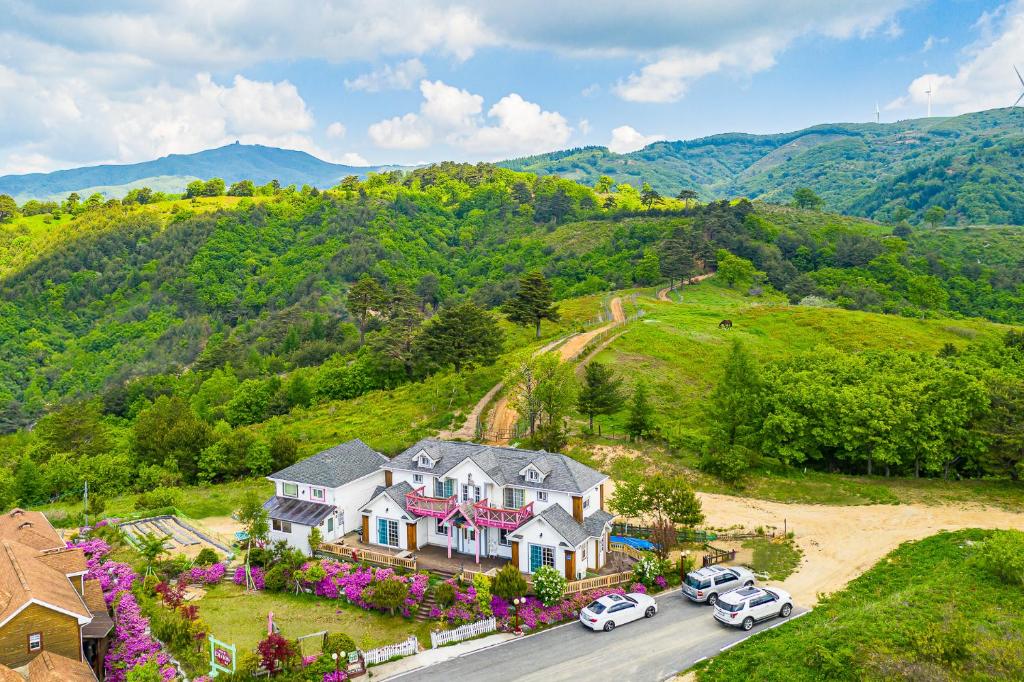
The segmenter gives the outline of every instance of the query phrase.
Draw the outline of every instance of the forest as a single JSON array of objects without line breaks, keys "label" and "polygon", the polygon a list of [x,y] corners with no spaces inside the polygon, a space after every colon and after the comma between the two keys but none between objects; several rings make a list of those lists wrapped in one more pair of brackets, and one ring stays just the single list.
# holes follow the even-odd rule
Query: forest
[{"label": "forest", "polygon": [[[698,203],[686,189],[665,197],[655,188],[602,178],[592,186],[487,165],[441,164],[412,171],[347,178],[331,189],[217,181],[194,182],[181,197],[138,191],[121,201],[72,196],[59,204],[7,205],[0,231],[0,421],[7,469],[0,471],[0,498],[30,504],[72,493],[89,476],[100,495],[171,485],[264,475],[298,457],[298,445],[290,436],[247,428],[292,411],[440,376],[457,377],[525,344],[524,337],[509,338],[506,312],[528,276],[539,275],[556,301],[628,287],[649,287],[717,270],[719,279],[754,296],[778,291],[794,304],[840,307],[913,317],[968,316],[1009,323],[1024,322],[1020,238],[1003,234],[998,257],[978,262],[975,240],[899,222],[892,226],[801,208],[741,200]],[[798,411],[781,386],[770,393],[778,404],[742,428],[759,436],[737,444],[752,450],[779,451],[788,464],[841,459],[834,445],[817,444],[784,424],[821,416]],[[958,475],[1017,475],[1013,466],[981,466],[975,458],[950,465]],[[854,356],[814,370],[825,378],[845,362],[880,368],[889,362]],[[802,370],[764,372],[796,393]],[[881,447],[868,458],[880,468],[896,462]],[[965,399],[985,402],[988,397],[964,388]],[[930,459],[917,468],[935,473]]]}]

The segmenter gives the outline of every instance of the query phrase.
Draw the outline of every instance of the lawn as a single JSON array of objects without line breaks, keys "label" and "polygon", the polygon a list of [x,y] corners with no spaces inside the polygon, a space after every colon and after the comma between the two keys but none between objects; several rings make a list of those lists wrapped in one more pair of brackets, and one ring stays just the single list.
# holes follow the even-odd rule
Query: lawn
[{"label": "lawn", "polygon": [[757,573],[767,574],[771,580],[779,581],[783,580],[795,571],[799,564],[802,553],[790,540],[775,540],[768,538],[760,537],[743,542],[743,548],[754,550],[750,566]]},{"label": "lawn", "polygon": [[430,624],[360,609],[337,600],[330,600],[308,595],[261,592],[246,594],[242,587],[226,581],[211,588],[197,604],[201,618],[209,624],[211,633],[220,640],[235,644],[240,652],[252,650],[267,633],[268,614],[272,612],[276,623],[285,637],[291,639],[321,631],[342,632],[350,636],[361,649],[369,649],[403,641],[411,634],[415,634],[421,642],[429,642]]},{"label": "lawn", "polygon": [[778,628],[764,631],[699,666],[698,679],[703,682],[749,679],[793,682],[825,680],[1024,680],[1024,592],[1019,585],[1010,585],[973,562],[991,531],[969,530],[937,535],[899,547],[845,589],[822,600],[812,612]]}]

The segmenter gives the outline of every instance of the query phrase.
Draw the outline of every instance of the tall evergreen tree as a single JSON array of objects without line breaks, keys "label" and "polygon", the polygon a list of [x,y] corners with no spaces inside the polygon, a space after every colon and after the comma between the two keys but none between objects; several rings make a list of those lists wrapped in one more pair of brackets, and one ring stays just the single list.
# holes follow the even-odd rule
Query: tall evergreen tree
[{"label": "tall evergreen tree", "polygon": [[347,306],[349,311],[356,319],[359,332],[359,346],[363,345],[365,338],[365,332],[370,314],[381,306],[384,301],[384,293],[379,283],[368,274],[364,274],[359,280],[350,287],[347,298]]},{"label": "tall evergreen tree", "polygon": [[630,406],[629,414],[626,424],[626,430],[632,440],[641,439],[652,432],[654,428],[653,417],[653,409],[649,402],[645,384],[641,381],[636,384]]},{"label": "tall evergreen tree", "polygon": [[458,305],[444,308],[433,318],[416,339],[416,351],[437,367],[452,366],[456,372],[471,366],[493,364],[502,350],[504,335],[493,316],[472,302],[465,302]]},{"label": "tall evergreen tree", "polygon": [[541,321],[545,319],[554,322],[560,319],[558,308],[554,303],[550,285],[540,272],[532,272],[520,277],[518,285],[518,289],[514,296],[508,300],[503,307],[503,311],[510,321],[525,326],[534,324],[536,338],[540,338]]},{"label": "tall evergreen tree", "polygon": [[640,195],[641,202],[649,211],[655,203],[663,203],[663,196],[656,190],[652,188],[649,184],[645,182],[642,187]]},{"label": "tall evergreen tree", "polygon": [[728,446],[747,445],[759,429],[764,396],[764,386],[758,366],[739,340],[734,340],[725,363],[723,376],[713,391],[708,402],[708,421],[714,431],[714,436]]},{"label": "tall evergreen tree", "polygon": [[624,400],[621,379],[616,377],[614,373],[608,366],[595,361],[586,365],[584,372],[583,384],[579,393],[577,403],[578,411],[589,418],[589,429],[593,430],[595,416],[613,414],[622,408]]},{"label": "tall evergreen tree", "polygon": [[659,265],[661,274],[668,279],[671,287],[678,280],[680,284],[695,273],[694,253],[691,247],[689,235],[681,228],[676,228],[669,237],[662,241],[658,248]]}]

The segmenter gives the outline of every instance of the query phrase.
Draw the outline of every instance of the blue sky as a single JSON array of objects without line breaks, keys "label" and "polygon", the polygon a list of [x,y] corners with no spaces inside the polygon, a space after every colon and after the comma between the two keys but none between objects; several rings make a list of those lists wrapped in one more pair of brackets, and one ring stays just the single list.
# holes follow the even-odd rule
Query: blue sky
[{"label": "blue sky", "polygon": [[873,120],[876,100],[884,121],[925,116],[927,86],[931,85],[935,116],[1010,105],[1020,92],[1010,65],[1024,66],[1024,0],[863,0],[835,3],[812,0],[706,0],[611,3],[578,0],[454,3],[431,0],[358,3],[309,0],[297,6],[263,0],[106,2],[99,8],[70,0],[0,0],[0,66],[0,174],[39,171],[105,162],[127,163],[175,152],[188,153],[237,140],[306,150],[328,160],[358,164],[415,163],[445,159],[492,160],[587,144],[628,152],[656,139],[683,139],[730,131],[760,133],[792,130],[824,122]]}]

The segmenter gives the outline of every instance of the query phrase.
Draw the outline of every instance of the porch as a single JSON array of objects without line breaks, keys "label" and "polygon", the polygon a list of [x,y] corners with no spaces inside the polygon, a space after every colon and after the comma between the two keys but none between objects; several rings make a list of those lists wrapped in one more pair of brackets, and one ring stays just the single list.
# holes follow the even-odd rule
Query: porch
[{"label": "porch", "polygon": [[[340,546],[341,551],[335,552],[346,558],[351,558],[351,553],[354,548],[362,558],[373,563],[380,563],[384,565],[402,565],[410,567],[408,562],[412,562],[412,569],[425,570],[442,575],[456,575],[466,570],[485,572],[499,569],[507,563],[508,559],[497,557],[481,557],[478,565],[473,554],[463,554],[453,551],[450,559],[447,548],[429,544],[413,551],[400,551],[363,542],[359,536],[359,532],[353,532],[344,536],[335,546]],[[378,561],[377,555],[382,555],[383,561]],[[394,557],[390,561],[386,557]]]}]

